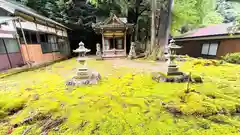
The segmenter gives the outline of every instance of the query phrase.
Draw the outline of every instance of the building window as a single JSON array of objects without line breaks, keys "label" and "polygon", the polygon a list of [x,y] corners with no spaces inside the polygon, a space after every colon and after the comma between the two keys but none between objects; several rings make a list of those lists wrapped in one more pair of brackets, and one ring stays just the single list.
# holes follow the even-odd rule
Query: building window
[{"label": "building window", "polygon": [[46,35],[44,34],[40,34],[40,42],[42,42],[46,43],[47,41]]},{"label": "building window", "polygon": [[3,40],[1,38],[0,40],[0,54],[6,54],[6,51]]},{"label": "building window", "polygon": [[110,48],[110,41],[107,39],[106,38],[104,43],[105,45],[105,50],[109,50]]},{"label": "building window", "polygon": [[29,35],[31,42],[31,44],[37,44],[38,42],[37,37],[37,33],[35,32],[30,32],[29,30]]},{"label": "building window", "polygon": [[17,31],[19,38],[21,44],[25,44],[22,32],[20,29],[17,29]]},{"label": "building window", "polygon": [[57,42],[57,37],[54,35],[48,35],[48,42],[52,47],[52,52],[58,52],[59,50]]},{"label": "building window", "polygon": [[51,44],[44,42],[42,42],[41,45],[42,52],[43,54],[46,53],[52,53],[52,49]]},{"label": "building window", "polygon": [[116,38],[116,42],[117,48],[115,49],[124,49],[123,46],[123,39],[121,38],[117,39]]},{"label": "building window", "polygon": [[68,55],[69,53],[69,48],[70,50],[69,46],[68,39],[64,37],[59,37],[57,38],[58,46],[60,54],[63,54]]},{"label": "building window", "polygon": [[213,56],[217,55],[218,43],[204,43],[202,46],[202,50],[201,54],[206,55],[212,55]]},{"label": "building window", "polygon": [[51,35],[41,34],[40,37],[41,43],[42,53],[46,53],[59,52],[59,47],[57,41],[57,37],[55,35]]},{"label": "building window", "polygon": [[[27,44],[35,44],[39,43],[37,39],[37,32],[32,31],[24,30],[24,34],[26,39]],[[21,44],[25,44],[22,32],[19,28],[17,31],[19,36],[20,42]]]},{"label": "building window", "polygon": [[19,46],[16,40],[17,39],[4,39],[4,42],[6,46],[8,54],[9,53],[16,53],[20,52]]}]

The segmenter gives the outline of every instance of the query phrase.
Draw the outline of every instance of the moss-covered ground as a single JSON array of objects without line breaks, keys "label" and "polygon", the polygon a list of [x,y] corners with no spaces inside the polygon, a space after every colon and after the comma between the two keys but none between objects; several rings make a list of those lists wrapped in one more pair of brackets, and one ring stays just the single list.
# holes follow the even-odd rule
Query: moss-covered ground
[{"label": "moss-covered ground", "polygon": [[65,82],[73,76],[79,64],[73,59],[60,62],[47,67],[31,71],[20,73],[0,80],[0,134],[27,135],[36,135],[48,133],[50,135],[87,135],[91,134],[106,135],[220,135],[236,135],[240,134],[240,65],[235,65],[224,63],[204,66],[207,60],[200,60],[194,59],[181,64],[181,70],[183,71],[202,76],[204,80],[204,84],[191,84],[188,91],[186,83],[160,83],[154,82],[151,78],[150,70],[144,70],[140,67],[133,68],[125,66],[116,66],[110,61],[101,61],[89,60],[88,64],[90,68],[96,70],[102,74],[102,80],[98,85],[90,86],[75,87],[65,86]]}]

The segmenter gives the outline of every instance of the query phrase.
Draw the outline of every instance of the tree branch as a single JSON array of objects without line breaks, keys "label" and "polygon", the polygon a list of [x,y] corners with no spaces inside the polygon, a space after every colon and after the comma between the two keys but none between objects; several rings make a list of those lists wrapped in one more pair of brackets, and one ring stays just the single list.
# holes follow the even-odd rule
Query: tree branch
[{"label": "tree branch", "polygon": [[138,16],[140,16],[143,12],[148,10],[149,12],[149,8],[147,7],[146,6],[143,10],[138,13]]}]

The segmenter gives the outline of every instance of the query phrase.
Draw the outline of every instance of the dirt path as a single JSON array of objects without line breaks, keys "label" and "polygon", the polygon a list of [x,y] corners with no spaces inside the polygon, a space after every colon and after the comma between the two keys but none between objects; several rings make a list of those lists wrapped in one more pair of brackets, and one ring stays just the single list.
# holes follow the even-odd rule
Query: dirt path
[{"label": "dirt path", "polygon": [[113,59],[109,60],[106,60],[112,63],[114,65],[112,66],[122,67],[135,68],[140,70],[144,70],[146,72],[155,72],[153,71],[164,72],[164,74],[167,70],[167,63],[165,62],[156,62],[144,61],[136,60],[120,59]]}]

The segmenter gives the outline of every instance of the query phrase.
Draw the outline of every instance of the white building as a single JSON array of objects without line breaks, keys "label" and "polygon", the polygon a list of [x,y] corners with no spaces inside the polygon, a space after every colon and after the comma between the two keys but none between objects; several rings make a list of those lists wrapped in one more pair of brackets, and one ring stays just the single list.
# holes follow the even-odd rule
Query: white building
[{"label": "white building", "polygon": [[[2,19],[2,21],[0,29],[0,63],[5,60],[5,56],[12,52],[7,50],[10,43],[15,44],[15,49],[14,53],[20,53],[25,64],[29,62],[34,63],[41,63],[51,61],[70,56],[70,46],[68,40],[67,27],[59,23],[41,15],[40,15],[35,11],[31,9],[16,2],[9,0],[0,0],[0,23]],[[2,70],[7,68],[16,67],[14,63],[18,63],[15,59],[8,56],[10,66],[0,67]],[[4,58],[1,57],[1,55],[4,55]]]}]

